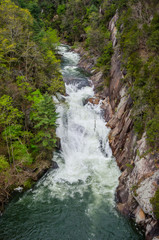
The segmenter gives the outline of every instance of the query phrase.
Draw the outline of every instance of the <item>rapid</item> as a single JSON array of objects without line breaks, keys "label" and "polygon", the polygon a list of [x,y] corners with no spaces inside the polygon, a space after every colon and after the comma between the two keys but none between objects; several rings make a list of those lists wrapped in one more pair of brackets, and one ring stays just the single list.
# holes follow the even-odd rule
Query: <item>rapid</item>
[{"label": "rapid", "polygon": [[136,228],[134,224],[120,215],[117,211],[115,205],[115,190],[118,184],[118,179],[120,172],[114,159],[109,144],[108,138],[109,130],[106,125],[100,105],[93,105],[86,100],[94,95],[94,90],[91,82],[86,73],[79,68],[78,63],[80,59],[79,55],[71,51],[69,47],[65,45],[61,45],[58,50],[60,55],[62,55],[62,74],[66,84],[66,96],[57,95],[54,99],[57,107],[57,112],[59,113],[57,135],[61,140],[61,149],[53,153],[53,161],[57,162],[59,168],[49,170],[37,184],[31,189],[25,193],[14,198],[8,206],[4,214],[0,219],[0,240],[120,240],[136,240],[143,239],[142,235]]}]

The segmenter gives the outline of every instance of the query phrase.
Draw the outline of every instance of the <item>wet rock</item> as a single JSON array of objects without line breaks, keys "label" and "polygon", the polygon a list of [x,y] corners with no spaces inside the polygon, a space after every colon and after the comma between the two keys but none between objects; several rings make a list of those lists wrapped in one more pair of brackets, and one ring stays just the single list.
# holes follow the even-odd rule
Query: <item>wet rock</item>
[{"label": "wet rock", "polygon": [[123,215],[129,217],[130,217],[130,212],[129,207],[127,203],[123,203],[122,205],[122,203],[118,203],[117,206],[118,211]]},{"label": "wet rock", "polygon": [[86,103],[88,103],[88,102],[94,105],[98,105],[100,101],[100,99],[98,98],[90,98],[86,100]]},{"label": "wet rock", "polygon": [[80,89],[87,86],[91,86],[91,82],[86,78],[64,78],[64,80],[68,86],[70,84],[77,86],[78,89]]},{"label": "wet rock", "polygon": [[47,172],[48,168],[46,169],[41,169],[35,177],[32,177],[33,180],[36,181],[38,180]]},{"label": "wet rock", "polygon": [[92,80],[94,84],[100,83],[103,79],[103,72],[98,72],[92,76],[91,79]]},{"label": "wet rock", "polygon": [[117,207],[118,211],[124,215],[128,215],[129,213],[129,211],[126,204],[119,203],[118,205],[117,203]]},{"label": "wet rock", "polygon": [[122,185],[120,186],[118,186],[117,191],[117,199],[120,203],[124,203],[127,202],[129,194],[127,190],[128,189],[124,189],[126,188]]},{"label": "wet rock", "polygon": [[60,138],[57,137],[56,148],[56,149],[60,150],[61,148],[61,142]]},{"label": "wet rock", "polygon": [[146,218],[144,211],[140,208],[140,207],[139,205],[136,211],[135,218],[136,218],[136,222],[139,224],[143,224]]},{"label": "wet rock", "polygon": [[149,240],[154,240],[154,238],[158,238],[156,240],[158,239],[159,233],[159,222],[155,220],[149,219],[148,219],[146,227],[146,235],[145,233],[146,238],[144,239]]},{"label": "wet rock", "polygon": [[89,55],[90,54],[86,51],[80,46],[81,47],[79,47],[73,50],[77,53],[80,54],[81,58],[78,65],[86,71],[90,73],[92,73],[92,69],[95,65],[97,61],[97,57],[93,56],[93,57]]},{"label": "wet rock", "polygon": [[13,190],[16,192],[22,192],[23,191],[23,187],[20,186],[16,188]]},{"label": "wet rock", "polygon": [[105,116],[105,121],[107,122],[111,119],[113,114],[111,106],[109,101],[109,97],[105,98],[102,102],[101,108],[105,111],[104,118]]},{"label": "wet rock", "polygon": [[56,161],[52,161],[52,168],[55,169],[59,168],[59,167]]}]

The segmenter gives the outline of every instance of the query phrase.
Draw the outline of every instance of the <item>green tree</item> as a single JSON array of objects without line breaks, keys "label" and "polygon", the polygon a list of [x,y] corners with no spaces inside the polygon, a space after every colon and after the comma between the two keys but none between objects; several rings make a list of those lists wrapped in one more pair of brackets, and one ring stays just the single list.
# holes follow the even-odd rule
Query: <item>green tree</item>
[{"label": "green tree", "polygon": [[[16,130],[18,130],[15,126],[15,124],[21,121],[23,116],[22,112],[20,112],[17,108],[13,107],[12,98],[6,95],[3,95],[0,99],[0,124],[4,130],[3,134],[7,145],[9,159],[11,163],[11,156],[13,161],[14,161],[14,157],[12,139],[12,135],[15,134]],[[14,132],[14,133],[12,132],[13,130]]]},{"label": "green tree", "polygon": [[[36,133],[34,139],[33,137],[33,141],[36,145],[39,150],[40,154],[47,155],[48,158],[52,153],[53,148],[56,146],[56,135],[55,130],[57,125],[56,122],[58,115],[55,110],[55,105],[51,96],[50,96],[46,93],[43,97],[39,91],[35,91],[32,95],[33,104],[32,105],[31,119],[34,123],[34,128]],[[34,144],[32,147],[35,148]]]},{"label": "green tree", "polygon": [[9,168],[9,164],[5,156],[1,155],[0,156],[0,172],[3,172]]}]

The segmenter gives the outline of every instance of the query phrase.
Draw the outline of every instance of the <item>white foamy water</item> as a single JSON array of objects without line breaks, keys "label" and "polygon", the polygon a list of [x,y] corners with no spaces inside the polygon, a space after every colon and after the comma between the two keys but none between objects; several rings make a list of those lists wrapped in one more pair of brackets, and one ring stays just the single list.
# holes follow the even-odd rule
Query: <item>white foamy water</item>
[{"label": "white foamy water", "polygon": [[[89,97],[93,97],[94,94],[93,87],[87,86],[78,90],[78,84],[70,84],[65,86],[67,95],[64,103],[59,103],[56,97],[55,101],[57,104],[57,111],[59,114],[59,118],[57,122],[59,125],[57,129],[57,135],[61,140],[61,150],[59,153],[55,153],[53,160],[57,162],[59,166],[58,170],[51,171],[45,179],[39,182],[39,188],[35,192],[35,199],[41,199],[47,187],[50,193],[50,197],[55,197],[63,200],[68,197],[73,197],[78,193],[82,196],[86,191],[91,191],[94,197],[95,204],[101,201],[105,198],[108,203],[114,204],[114,194],[118,183],[119,171],[114,158],[112,157],[112,153],[108,141],[109,129],[105,126],[106,124],[101,113],[100,105],[93,105],[89,103],[85,104],[85,100]],[[64,55],[65,62],[68,57],[69,67],[64,67],[63,75],[65,76],[65,70],[71,72],[70,68],[75,69],[75,65],[78,65],[79,57],[76,53],[70,52],[65,47],[61,47],[60,52]]]}]

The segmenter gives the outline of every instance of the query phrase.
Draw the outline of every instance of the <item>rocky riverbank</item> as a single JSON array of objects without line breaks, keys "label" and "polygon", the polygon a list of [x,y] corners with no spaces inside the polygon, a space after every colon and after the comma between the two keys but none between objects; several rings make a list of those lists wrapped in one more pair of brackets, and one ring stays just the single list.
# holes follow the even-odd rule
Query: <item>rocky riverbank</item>
[{"label": "rocky riverbank", "polygon": [[[18,172],[18,167],[13,166],[13,167],[8,170],[10,171],[6,173],[8,174],[6,177],[6,174],[1,174],[0,179],[0,215],[2,214],[4,210],[6,205],[12,198],[15,194],[19,192],[23,192],[31,188],[49,169],[55,169],[59,167],[55,161],[48,160],[44,160],[40,159],[42,160],[38,160],[34,163],[32,165],[21,168],[19,167],[20,170]],[[57,148],[60,148],[60,141],[58,141],[57,146]]]},{"label": "rocky riverbank", "polygon": [[128,92],[129,88],[127,84],[124,84],[122,80],[124,77],[124,70],[121,70],[120,51],[117,41],[116,34],[117,33],[116,22],[118,18],[117,12],[110,22],[109,27],[111,34],[111,39],[113,44],[114,52],[111,61],[111,75],[109,87],[106,86],[102,88],[104,80],[103,72],[96,72],[93,68],[96,62],[96,57],[92,57],[80,47],[75,51],[81,54],[81,60],[79,65],[92,74],[91,78],[95,88],[95,99],[90,101],[95,104],[100,99],[102,99],[102,103],[101,107],[105,110],[105,119],[108,125],[111,129],[109,137],[111,148],[121,171],[121,175],[119,179],[119,185],[116,192],[117,202],[117,207],[122,214],[132,218],[145,229],[145,239],[150,240],[155,240],[159,238],[159,224],[155,217],[153,207],[150,200],[154,197],[155,193],[159,186],[159,168],[158,163],[159,155],[149,150],[146,140],[146,133],[143,134],[140,140],[138,140],[133,127],[133,121],[131,117],[132,106],[133,102]]},{"label": "rocky riverbank", "polygon": [[[56,168],[56,164],[55,163],[47,160],[38,160],[33,164],[22,169],[21,170],[20,166],[13,166],[7,173],[7,177],[6,174],[1,174],[0,179],[0,212],[1,214],[4,210],[5,206],[16,192],[21,192],[28,189],[32,187],[32,185],[44,175],[49,168]],[[19,171],[18,172],[18,167],[19,167]]]}]

